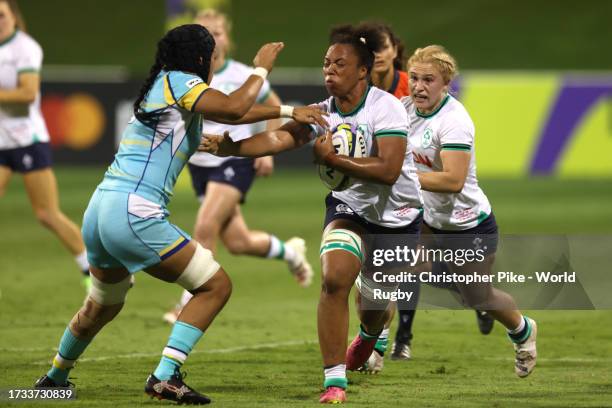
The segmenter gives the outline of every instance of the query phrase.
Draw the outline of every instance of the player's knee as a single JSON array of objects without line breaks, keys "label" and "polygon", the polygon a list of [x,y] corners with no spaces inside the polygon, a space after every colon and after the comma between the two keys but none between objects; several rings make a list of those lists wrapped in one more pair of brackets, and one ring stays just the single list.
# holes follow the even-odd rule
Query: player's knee
[{"label": "player's knee", "polygon": [[199,242],[205,242],[212,241],[216,240],[218,236],[221,229],[221,224],[216,220],[212,218],[205,217],[197,220],[194,230],[194,238]]},{"label": "player's knee", "polygon": [[124,303],[112,304],[101,304],[96,301],[91,296],[86,299],[86,301],[70,324],[71,329],[76,336],[82,338],[93,338],[106,324],[114,319],[121,310]]},{"label": "player's knee", "polygon": [[215,280],[211,281],[210,290],[218,297],[225,302],[230,298],[233,288],[232,281],[223,269],[219,269],[215,276]]},{"label": "player's knee", "polygon": [[329,295],[344,295],[348,296],[352,287],[353,282],[349,279],[347,277],[346,269],[341,265],[326,265],[322,278],[322,291]]},{"label": "player's knee", "polygon": [[36,219],[46,228],[50,228],[54,225],[54,221],[57,217],[56,211],[46,208],[38,208],[34,210]]},{"label": "player's knee", "polygon": [[205,284],[209,283],[208,287],[215,286],[219,280],[221,288],[229,285],[229,291],[231,294],[231,282],[225,273],[221,270],[220,266],[214,259],[211,251],[205,248],[200,244],[196,242],[196,249],[189,263],[183,272],[175,282],[192,293],[202,289]]},{"label": "player's knee", "polygon": [[120,281],[115,283],[105,283],[98,279],[93,274],[90,275],[91,281],[91,288],[89,294],[88,300],[91,299],[99,306],[106,307],[124,304],[128,292],[132,285],[132,277],[129,275]]},{"label": "player's knee", "polygon": [[224,244],[228,251],[233,255],[241,255],[247,253],[251,243],[248,237],[238,236],[228,240],[224,240]]}]

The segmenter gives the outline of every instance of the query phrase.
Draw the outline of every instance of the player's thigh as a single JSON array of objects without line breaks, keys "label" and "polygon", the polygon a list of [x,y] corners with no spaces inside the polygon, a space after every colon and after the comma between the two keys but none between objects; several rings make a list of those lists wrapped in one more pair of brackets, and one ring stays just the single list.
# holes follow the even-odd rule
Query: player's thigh
[{"label": "player's thigh", "polygon": [[170,257],[155,265],[149,267],[145,269],[148,274],[166,282],[177,283],[190,292],[193,293],[204,291],[219,290],[224,293],[231,293],[231,281],[226,273],[214,259],[210,250],[206,249],[195,241],[191,241]]},{"label": "player's thigh", "polygon": [[8,167],[0,164],[0,197],[2,197],[5,193],[12,174],[12,170]]},{"label": "player's thigh", "polygon": [[[190,243],[191,237],[175,225],[171,224],[166,217],[167,212],[161,205],[136,194],[116,191],[99,190],[95,192],[96,200],[95,206],[90,208],[86,211],[84,234],[88,243],[90,235],[97,236],[101,244],[106,251],[132,273],[136,272],[161,263],[167,259],[174,256]],[[95,208],[95,214],[89,214],[90,210]],[[94,234],[89,233],[93,226]]]},{"label": "player's thigh", "polygon": [[35,211],[56,209],[59,207],[58,190],[56,178],[51,168],[47,166],[47,168],[28,172],[23,175],[24,184],[32,206]]},{"label": "player's thigh", "polygon": [[332,289],[350,288],[354,283],[361,269],[363,258],[361,244],[361,237],[364,233],[363,229],[356,223],[352,221],[344,219],[335,219],[328,223],[324,231],[321,250],[321,262],[323,283],[328,289]]},{"label": "player's thigh", "polygon": [[166,282],[175,282],[185,270],[196,252],[196,244],[193,240],[185,245],[185,246],[168,258],[155,265],[149,267],[145,269],[148,274]]},{"label": "player's thigh", "polygon": [[196,229],[199,234],[206,234],[206,228],[215,225],[222,229],[235,213],[236,206],[239,204],[241,197],[241,192],[234,187],[228,184],[209,181],[207,185],[206,194],[199,209],[196,224]]}]

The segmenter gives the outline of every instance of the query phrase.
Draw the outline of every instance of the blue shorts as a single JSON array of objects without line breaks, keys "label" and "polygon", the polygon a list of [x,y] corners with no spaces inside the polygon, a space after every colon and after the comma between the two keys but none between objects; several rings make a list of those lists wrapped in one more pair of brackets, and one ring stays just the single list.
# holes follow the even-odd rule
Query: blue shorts
[{"label": "blue shorts", "polygon": [[184,247],[191,240],[190,236],[167,220],[167,211],[158,204],[149,201],[135,194],[131,193],[97,189],[94,193],[85,212],[83,221],[82,232],[87,251],[89,263],[98,268],[104,269],[125,267],[131,274],[159,263]]},{"label": "blue shorts", "polygon": [[241,203],[245,203],[246,194],[250,188],[255,178],[254,159],[229,159],[217,167],[203,167],[194,165],[189,162],[188,166],[192,181],[192,186],[197,196],[201,197],[205,196],[207,183],[210,181],[227,184],[232,186],[241,192]]},{"label": "blue shorts", "polygon": [[26,147],[4,150],[0,150],[0,166],[8,167],[13,171],[25,173],[50,167],[52,163],[51,149],[49,143],[35,143]]},{"label": "blue shorts", "polygon": [[425,225],[433,232],[435,243],[439,248],[456,250],[461,249],[465,250],[468,249],[475,250],[482,249],[485,255],[494,254],[497,250],[499,238],[498,228],[494,214],[491,212],[489,216],[476,226],[469,229],[458,231],[442,230],[434,228],[425,223]]}]

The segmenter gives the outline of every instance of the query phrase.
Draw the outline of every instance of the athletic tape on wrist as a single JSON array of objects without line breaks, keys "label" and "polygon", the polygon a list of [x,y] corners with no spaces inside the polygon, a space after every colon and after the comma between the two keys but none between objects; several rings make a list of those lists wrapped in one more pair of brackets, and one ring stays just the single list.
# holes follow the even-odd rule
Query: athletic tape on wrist
[{"label": "athletic tape on wrist", "polygon": [[293,117],[294,107],[293,107],[289,105],[281,105],[280,108],[280,117],[283,118],[291,118]]},{"label": "athletic tape on wrist", "polygon": [[252,75],[260,76],[260,77],[265,80],[266,79],[268,74],[268,70],[262,67],[257,67],[253,70]]}]

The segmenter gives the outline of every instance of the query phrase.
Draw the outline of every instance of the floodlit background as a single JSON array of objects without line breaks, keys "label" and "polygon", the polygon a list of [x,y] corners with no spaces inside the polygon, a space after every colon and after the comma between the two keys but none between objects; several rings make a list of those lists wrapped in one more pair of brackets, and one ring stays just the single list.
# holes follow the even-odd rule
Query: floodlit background
[{"label": "floodlit background", "polygon": [[[457,58],[461,72],[453,88],[475,121],[478,173],[482,186],[491,200],[502,234],[612,234],[612,55],[610,51],[612,2],[591,0],[581,2],[477,0],[422,2],[395,0],[378,1],[299,1],[77,0],[20,0],[20,5],[30,33],[45,51],[42,107],[51,135],[63,210],[79,224],[90,196],[113,157],[117,140],[131,113],[131,103],[153,60],[156,42],[169,26],[190,21],[192,10],[213,5],[228,13],[233,23],[234,58],[249,64],[262,42],[283,40],[286,46],[271,77],[271,84],[285,102],[307,104],[326,98],[320,71],[331,25],[373,19],[389,22],[405,44],[408,56],[416,47],[441,43]],[[382,374],[374,378],[351,373],[348,399],[354,406],[547,406],[612,406],[612,313],[608,311],[531,311],[540,328],[538,369],[526,380],[513,376],[513,353],[500,324],[489,337],[478,334],[473,312],[419,310],[415,319],[412,362],[388,362]],[[233,257],[222,249],[218,257],[234,280],[234,295],[187,362],[188,384],[211,395],[218,407],[314,406],[322,381],[315,317],[320,278],[306,291],[296,286],[281,264],[245,257]],[[45,371],[65,326],[84,298],[79,275],[68,252],[33,218],[20,177],[14,177],[0,206],[0,388],[29,386]],[[142,395],[144,380],[155,365],[169,332],[160,315],[178,300],[180,289],[139,273],[122,315],[95,340],[73,372],[83,406],[130,406],[149,402]],[[245,218],[253,228],[270,231],[285,239],[298,234],[308,241],[310,262],[318,268],[318,250],[326,192],[316,175],[308,148],[278,157],[275,176],[256,181],[244,207]],[[182,175],[170,208],[172,221],[187,231],[192,230],[198,204],[190,188],[188,175]]]}]

